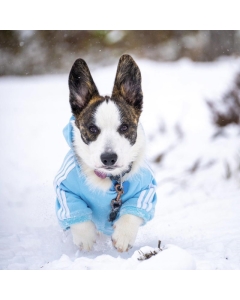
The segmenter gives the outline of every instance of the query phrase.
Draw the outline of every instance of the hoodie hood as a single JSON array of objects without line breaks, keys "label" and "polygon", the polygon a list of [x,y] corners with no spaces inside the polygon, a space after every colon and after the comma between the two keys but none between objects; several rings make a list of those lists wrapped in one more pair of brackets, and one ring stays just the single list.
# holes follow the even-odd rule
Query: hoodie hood
[{"label": "hoodie hood", "polygon": [[75,117],[73,115],[70,119],[68,124],[64,127],[63,132],[64,137],[70,148],[72,149],[73,141],[73,130],[72,121],[75,121]]}]

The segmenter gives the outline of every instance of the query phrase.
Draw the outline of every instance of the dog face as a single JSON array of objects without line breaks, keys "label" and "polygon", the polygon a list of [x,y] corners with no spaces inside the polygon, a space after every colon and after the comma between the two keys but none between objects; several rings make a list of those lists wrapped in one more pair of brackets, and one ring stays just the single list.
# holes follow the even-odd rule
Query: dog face
[{"label": "dog face", "polygon": [[142,109],[142,102],[143,98],[141,86],[141,75],[138,67],[130,55],[123,55],[119,61],[113,89],[111,97],[104,97],[99,95],[98,90],[93,80],[87,65],[84,60],[80,59],[76,60],[69,74],[70,103],[72,111],[75,117],[75,122],[78,132],[75,137],[78,141],[75,151],[81,161],[82,161],[100,177],[105,178],[106,174],[117,175],[128,169],[129,165],[137,158],[141,149],[141,143],[140,130],[138,122]]}]

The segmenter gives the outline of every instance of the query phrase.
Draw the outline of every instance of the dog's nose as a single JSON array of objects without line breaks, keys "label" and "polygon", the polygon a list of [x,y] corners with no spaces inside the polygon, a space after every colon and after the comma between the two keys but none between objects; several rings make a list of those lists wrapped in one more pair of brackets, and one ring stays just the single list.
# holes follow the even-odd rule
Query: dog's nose
[{"label": "dog's nose", "polygon": [[104,152],[106,153],[103,153],[100,157],[103,164],[107,166],[111,166],[114,165],[117,160],[117,158],[118,158],[116,153],[110,153]]}]

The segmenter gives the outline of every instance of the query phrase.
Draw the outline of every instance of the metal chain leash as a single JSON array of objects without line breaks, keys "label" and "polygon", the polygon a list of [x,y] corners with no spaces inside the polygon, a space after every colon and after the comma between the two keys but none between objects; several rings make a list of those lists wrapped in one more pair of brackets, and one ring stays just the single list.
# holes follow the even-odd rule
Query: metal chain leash
[{"label": "metal chain leash", "polygon": [[132,167],[132,162],[129,166],[128,170],[127,170],[121,174],[116,176],[110,176],[110,178],[112,181],[116,181],[115,188],[116,193],[117,191],[117,196],[111,202],[111,209],[112,209],[109,216],[109,222],[113,222],[116,218],[120,210],[122,203],[121,196],[124,192],[122,182],[122,178],[125,174],[130,172]]}]

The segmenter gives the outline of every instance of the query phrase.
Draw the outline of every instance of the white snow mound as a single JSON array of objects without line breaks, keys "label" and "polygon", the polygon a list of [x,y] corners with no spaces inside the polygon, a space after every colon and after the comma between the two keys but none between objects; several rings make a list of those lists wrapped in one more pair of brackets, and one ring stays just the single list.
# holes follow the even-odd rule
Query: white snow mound
[{"label": "white snow mound", "polygon": [[[187,251],[182,249],[179,247],[174,245],[168,244],[162,249],[164,250],[157,253],[157,254],[150,257],[149,259],[140,261],[136,268],[139,270],[143,269],[156,270],[192,270],[196,269],[196,264],[194,259]],[[159,250],[149,247],[144,247],[139,250],[145,253],[153,252]],[[133,256],[139,255],[139,251],[136,251]]]},{"label": "white snow mound", "polygon": [[[112,270],[116,269],[127,270],[172,270],[192,270],[196,269],[196,265],[195,261],[191,255],[186,251],[174,245],[169,244],[164,247],[162,252],[158,248],[154,248],[147,246],[143,247],[136,251],[134,253],[129,259],[124,259],[120,257],[115,258],[109,255],[101,255],[93,259],[86,257],[77,258],[73,261],[65,254],[61,256],[61,258],[43,266],[43,270],[50,269],[66,269],[95,270],[99,269]],[[141,259],[144,254],[148,254],[150,253],[156,253],[149,258],[144,260]]]}]

